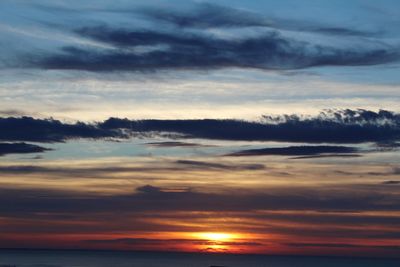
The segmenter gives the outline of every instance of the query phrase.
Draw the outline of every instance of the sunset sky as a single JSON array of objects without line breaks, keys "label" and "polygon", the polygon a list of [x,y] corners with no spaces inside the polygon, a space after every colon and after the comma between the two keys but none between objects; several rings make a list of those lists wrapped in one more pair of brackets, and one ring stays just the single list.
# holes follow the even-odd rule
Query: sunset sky
[{"label": "sunset sky", "polygon": [[106,249],[197,252],[399,257],[400,246],[400,2],[396,0],[283,0],[147,1],[109,0],[68,1],[36,0],[1,0],[0,8],[0,248]]}]

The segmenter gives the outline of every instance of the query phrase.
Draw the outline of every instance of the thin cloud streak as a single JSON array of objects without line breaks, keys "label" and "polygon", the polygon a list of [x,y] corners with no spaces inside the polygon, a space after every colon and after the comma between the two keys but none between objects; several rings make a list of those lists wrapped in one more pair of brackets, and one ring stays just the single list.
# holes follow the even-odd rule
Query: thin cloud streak
[{"label": "thin cloud streak", "polygon": [[345,154],[353,154],[359,151],[359,150],[353,147],[343,146],[292,146],[288,147],[270,148],[255,149],[251,149],[238,151],[227,155],[228,156],[235,156],[239,157],[244,156],[258,156],[269,155],[292,156],[325,156],[340,155],[340,153]]}]

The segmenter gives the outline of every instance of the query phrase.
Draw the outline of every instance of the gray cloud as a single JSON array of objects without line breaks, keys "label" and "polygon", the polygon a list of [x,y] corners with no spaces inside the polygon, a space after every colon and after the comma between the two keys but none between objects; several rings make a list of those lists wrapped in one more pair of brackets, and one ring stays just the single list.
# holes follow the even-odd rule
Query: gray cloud
[{"label": "gray cloud", "polygon": [[[81,36],[103,42],[115,46],[116,49],[103,50],[69,46],[64,48],[60,53],[35,58],[27,65],[45,69],[60,69],[98,71],[150,71],[164,69],[214,69],[231,67],[252,68],[267,70],[289,70],[302,69],[317,66],[353,66],[382,64],[399,60],[399,48],[378,44],[373,48],[362,47],[354,48],[349,48],[319,45],[305,42],[286,37],[275,31],[268,32],[255,37],[250,37],[232,40],[224,39],[204,34],[172,32],[159,32],[151,30],[136,30],[116,29],[102,26],[100,27],[87,27],[76,30]],[[143,45],[151,47],[164,44],[165,49],[158,49],[144,53],[134,53],[131,49]]]},{"label": "gray cloud", "polygon": [[240,190],[226,193],[211,193],[197,192],[191,189],[176,191],[169,191],[168,188],[161,188],[148,185],[136,188],[136,192],[131,194],[108,196],[89,196],[79,193],[66,192],[61,190],[52,191],[27,189],[1,189],[0,201],[4,204],[0,208],[0,212],[5,215],[10,214],[28,214],[38,212],[80,213],[93,212],[125,212],[166,211],[240,211],[263,210],[307,210],[330,211],[369,211],[373,210],[390,211],[399,210],[399,195],[393,193],[387,194],[386,190],[365,189],[359,190],[350,187],[344,188],[311,188],[307,189],[295,188],[275,188],[273,192],[252,192],[248,194]]},{"label": "gray cloud", "polygon": [[319,157],[327,155],[330,156],[340,156],[339,153],[346,154],[346,153],[353,154],[359,151],[357,148],[345,146],[290,146],[288,147],[265,148],[259,149],[253,149],[243,150],[236,152],[228,154],[227,156],[259,156],[268,155],[291,156],[317,156]]},{"label": "gray cloud", "polygon": [[[332,35],[346,40],[348,36],[357,37],[374,36],[376,33],[334,26],[320,25],[314,22],[305,22],[280,19],[269,19],[261,15],[247,11],[210,4],[197,4],[192,10],[182,10],[151,8],[143,8],[136,10],[112,9],[108,12],[121,12],[143,17],[156,24],[175,26],[176,27],[158,27],[138,29],[129,26],[124,28],[105,24],[77,27],[73,32],[81,37],[105,44],[109,48],[89,47],[75,45],[65,46],[58,52],[41,53],[40,55],[24,55],[16,65],[36,68],[49,69],[82,70],[97,72],[128,71],[154,71],[167,69],[180,70],[195,70],[227,68],[252,68],[266,70],[294,70],[320,66],[357,66],[382,64],[398,61],[400,57],[400,50],[398,46],[388,44],[381,40],[370,41],[365,45],[365,40],[353,46],[319,44],[310,39],[309,41],[299,40],[288,36],[283,30],[312,32],[313,34]],[[208,28],[238,28],[244,31],[249,31],[248,27],[260,27],[264,30],[252,36],[244,34],[239,38],[223,38],[208,32]],[[135,48],[139,48],[146,52],[138,52]]]},{"label": "gray cloud", "polygon": [[264,26],[268,27],[274,24],[262,16],[256,13],[223,6],[207,3],[201,3],[196,5],[195,5],[193,9],[184,11],[153,8],[143,8],[139,9],[140,14],[144,15],[153,20],[159,21],[161,24],[166,22],[183,28],[201,28],[224,27],[245,27]]},{"label": "gray cloud", "polygon": [[198,3],[192,9],[183,11],[182,10],[153,8],[142,8],[138,10],[139,14],[146,16],[152,20],[158,21],[161,23],[168,23],[183,28],[223,28],[260,27],[264,27],[279,30],[301,31],[341,36],[373,36],[377,34],[376,32],[371,32],[342,27],[322,25],[318,22],[313,22],[285,19],[263,15],[258,13],[245,10],[208,3]]}]

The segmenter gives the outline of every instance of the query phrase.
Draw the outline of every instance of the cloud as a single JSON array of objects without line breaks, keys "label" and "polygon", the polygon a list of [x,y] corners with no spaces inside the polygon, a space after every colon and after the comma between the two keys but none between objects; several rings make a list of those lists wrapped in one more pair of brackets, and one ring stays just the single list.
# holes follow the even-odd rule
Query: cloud
[{"label": "cloud", "polygon": [[[334,171],[337,173],[343,175],[353,175],[362,176],[366,175],[371,176],[386,176],[399,175],[400,173],[400,168],[398,167],[391,167],[389,170],[385,171],[378,171],[360,172],[339,171],[341,170]],[[386,181],[390,184],[392,182],[390,181]]]},{"label": "cloud", "polygon": [[400,181],[389,180],[387,181],[382,182],[382,184],[387,185],[400,185]]},{"label": "cloud", "polygon": [[8,154],[17,154],[36,153],[41,153],[52,149],[50,149],[36,145],[26,143],[22,142],[23,143],[0,143],[0,156],[2,156]]},{"label": "cloud", "polygon": [[[43,21],[43,18],[35,19],[47,34],[40,34],[36,41],[37,34],[24,30],[24,38],[34,39],[33,45],[25,48],[7,47],[16,54],[7,57],[7,68],[24,68],[70,70],[83,70],[97,72],[135,71],[142,72],[166,70],[208,70],[224,68],[249,68],[265,70],[296,70],[319,66],[358,66],[382,64],[399,61],[400,52],[399,45],[392,40],[378,39],[377,33],[333,25],[327,25],[316,22],[294,21],[290,19],[269,18],[256,13],[238,9],[210,4],[197,4],[192,10],[174,9],[172,7],[128,9],[110,7],[106,8],[89,8],[91,15],[97,14],[100,19],[97,26],[82,19],[78,14],[88,8],[66,7],[51,7],[46,8],[44,4],[37,7],[54,15],[55,10],[69,11],[60,14],[60,18],[67,16],[71,23],[65,26],[65,21]],[[104,12],[112,12],[111,16],[104,16]],[[117,18],[119,14],[123,18],[123,23]],[[63,38],[55,38],[54,33]]]},{"label": "cloud", "polygon": [[321,33],[334,35],[351,36],[362,36],[366,37],[376,35],[379,33],[375,32],[368,32],[351,29],[346,28],[334,27],[320,27],[322,28],[317,28],[313,31]]},{"label": "cloud", "polygon": [[54,175],[67,178],[70,177],[95,177],[99,179],[112,179],[120,174],[130,174],[134,175],[143,173],[148,174],[152,173],[157,175],[161,173],[180,173],[190,171],[198,171],[205,170],[226,172],[227,171],[261,171],[267,168],[262,164],[251,164],[229,163],[218,163],[189,160],[177,160],[169,162],[166,166],[165,164],[134,166],[123,166],[87,167],[61,167],[26,165],[4,165],[0,166],[0,174],[6,174],[23,175],[36,174],[42,177],[54,177]]},{"label": "cloud", "polygon": [[317,156],[332,155],[336,155],[339,153],[347,154],[346,153],[352,154],[355,153],[359,150],[353,147],[343,146],[291,146],[287,147],[267,148],[258,149],[254,149],[244,150],[232,153],[226,155],[229,156],[256,156],[269,155],[292,156]]},{"label": "cloud", "polygon": [[340,212],[383,211],[396,211],[400,209],[399,194],[389,194],[384,190],[391,190],[386,187],[381,191],[372,189],[367,191],[360,191],[357,187],[323,188],[297,188],[289,187],[275,188],[271,191],[255,191],[247,192],[242,189],[232,189],[225,192],[214,193],[198,192],[193,188],[177,190],[149,185],[136,187],[135,192],[118,195],[88,195],[84,193],[57,190],[35,189],[0,189],[0,201],[5,204],[0,206],[0,212],[5,216],[25,216],[39,212],[53,212],[78,215],[90,212],[95,214],[100,212],[125,213],[156,212],[196,211],[213,212],[221,211],[230,212],[246,212],[258,210],[283,211],[299,211],[304,210]]},{"label": "cloud", "polygon": [[257,242],[225,241],[213,241],[197,239],[167,239],[145,238],[120,238],[118,239],[104,239],[84,240],[84,242],[93,243],[102,243],[106,244],[115,243],[133,245],[167,245],[172,243],[175,244],[186,244],[207,245],[216,245],[214,244],[229,246],[259,246],[263,244]]},{"label": "cloud", "polygon": [[160,23],[167,23],[182,28],[196,28],[200,29],[215,28],[234,28],[257,27],[262,27],[279,30],[286,30],[303,32],[314,32],[323,34],[349,36],[373,36],[377,33],[358,30],[352,28],[348,28],[322,25],[315,21],[310,22],[286,19],[282,19],[274,17],[268,17],[258,13],[240,9],[208,3],[198,3],[192,9],[183,11],[182,10],[153,8],[143,8],[138,11],[143,16],[145,16]]},{"label": "cloud", "polygon": [[263,122],[255,122],[236,120],[215,120],[211,119],[195,120],[134,120],[111,118],[97,125],[106,130],[113,129],[124,129],[139,132],[172,132],[182,134],[193,138],[216,139],[224,140],[265,141],[300,142],[311,143],[352,143],[375,142],[388,142],[400,139],[400,115],[396,113],[383,110],[377,112],[365,110],[348,110],[330,111],[326,111],[315,117],[303,117],[296,115],[270,116],[264,116]]},{"label": "cloud", "polygon": [[207,162],[202,161],[184,160],[180,160],[176,161],[177,164],[190,166],[192,168],[207,169],[211,169],[232,170],[261,170],[265,169],[265,166],[261,164],[239,164],[234,165],[230,164],[230,165],[226,164]]},{"label": "cloud", "polygon": [[357,154],[342,154],[336,153],[338,154],[322,154],[307,156],[300,156],[290,158],[292,159],[305,159],[322,158],[353,158],[360,157],[363,155]]},{"label": "cloud", "polygon": [[[97,71],[150,71],[166,69],[212,69],[236,67],[241,68],[251,68],[267,70],[291,70],[302,69],[317,66],[353,66],[382,64],[399,60],[400,53],[398,48],[387,45],[376,44],[372,47],[337,47],[310,43],[287,37],[276,31],[265,32],[256,36],[228,39],[204,33],[161,32],[152,30],[130,30],[120,28],[116,29],[104,26],[84,27],[75,31],[83,37],[96,40],[111,45],[114,49],[87,48],[75,46],[65,46],[61,52],[33,58],[28,66],[46,69],[57,69]],[[144,48],[149,50],[145,53],[135,52],[135,48]],[[162,44],[162,49],[158,48]]]},{"label": "cloud", "polygon": [[400,250],[400,246],[392,245],[366,245],[358,244],[338,243],[284,243],[284,245],[294,247],[305,247],[334,248],[366,248],[379,249]]},{"label": "cloud", "polygon": [[27,112],[21,110],[15,109],[2,109],[4,110],[0,110],[0,116],[14,116],[14,117],[18,116],[22,116],[26,114]]},{"label": "cloud", "polygon": [[43,175],[48,174],[56,174],[62,176],[68,177],[75,176],[84,177],[96,175],[97,178],[102,178],[107,177],[111,174],[120,173],[136,173],[144,172],[148,173],[155,172],[167,172],[182,171],[186,170],[185,168],[173,167],[156,167],[152,166],[136,167],[92,167],[84,168],[56,167],[38,166],[30,165],[4,165],[0,167],[0,173],[17,174],[39,174]]},{"label": "cloud", "polygon": [[210,145],[207,145],[195,143],[182,142],[174,141],[167,141],[163,142],[156,142],[146,143],[146,145],[157,147],[167,147],[165,148],[172,147],[210,147]]},{"label": "cloud", "polygon": [[[400,115],[393,112],[382,110],[378,112],[363,110],[348,110],[326,111],[315,117],[303,117],[296,115],[264,116],[262,121],[224,120],[213,119],[181,120],[134,120],[114,118],[110,118],[105,121],[91,124],[80,122],[71,124],[52,119],[35,119],[30,117],[12,118],[0,118],[0,140],[9,141],[59,142],[75,138],[90,138],[94,139],[115,138],[127,138],[139,135],[162,135],[168,133],[170,138],[176,138],[175,134],[181,137],[241,141],[270,141],[316,143],[361,143],[365,142],[390,143],[395,144],[400,137]],[[343,150],[337,149],[338,153],[342,154]],[[172,143],[177,145],[182,143]]]},{"label": "cloud", "polygon": [[[297,32],[308,31],[316,35],[333,35],[340,37],[357,36],[371,36],[371,33],[340,27],[332,27],[303,22],[277,19],[272,20],[252,12],[210,4],[197,4],[193,10],[180,11],[171,9],[142,8],[132,14],[144,17],[157,24],[170,25],[180,28],[168,27],[153,27],[140,29],[131,27],[119,27],[103,24],[99,26],[84,26],[74,29],[73,33],[86,40],[103,44],[103,46],[65,45],[60,51],[37,55],[24,55],[25,63],[16,64],[35,68],[50,69],[83,70],[96,72],[111,71],[154,71],[167,69],[184,70],[231,68],[252,68],[266,70],[295,70],[318,66],[353,66],[382,64],[400,60],[400,51],[398,46],[388,44],[383,41],[359,41],[352,45],[344,45],[332,42],[325,44],[316,42],[310,37],[307,41],[281,31],[288,30]],[[217,28],[222,32],[228,28],[239,28],[242,32],[239,37],[228,38],[222,34],[213,34],[210,28]],[[248,27],[259,27],[257,31]]]},{"label": "cloud", "polygon": [[217,171],[253,171],[264,170],[267,168],[262,164],[246,164],[226,162],[222,163],[201,161],[189,160],[178,160],[174,161],[164,161],[164,165],[159,163],[161,162],[135,166],[124,165],[120,166],[107,166],[95,167],[91,166],[85,167],[80,167],[60,166],[56,167],[49,165],[48,166],[44,165],[39,166],[35,165],[0,165],[0,174],[39,174],[43,177],[50,175],[58,175],[62,177],[91,177],[95,176],[100,179],[110,177],[110,175],[133,173],[180,173],[186,171],[210,170]]},{"label": "cloud", "polygon": [[[355,242],[370,244],[378,239],[393,242],[399,238],[398,226],[400,218],[399,196],[394,189],[377,185],[369,189],[347,184],[345,186],[308,188],[288,186],[259,189],[232,188],[226,191],[200,192],[194,188],[172,192],[168,186],[145,185],[133,188],[131,192],[117,195],[48,189],[28,188],[0,188],[0,212],[3,218],[2,235],[23,234],[28,240],[31,234],[37,235],[43,233],[37,240],[56,234],[61,237],[72,234],[85,243],[111,245],[121,244],[136,246],[142,245],[173,244],[180,241],[177,234],[178,239],[159,240],[159,236],[147,236],[148,233],[165,233],[172,232],[179,233],[209,232],[215,229],[223,229],[228,232],[239,233],[257,234],[259,239],[250,238],[255,244],[246,244],[248,240],[231,240],[224,245],[253,246],[262,243],[268,246],[291,240],[301,240],[318,243],[322,243],[329,239],[333,243],[352,244],[349,237]],[[3,244],[7,244],[7,239],[3,239]],[[114,233],[130,233],[120,235]],[[134,238],[137,233],[140,238]]]},{"label": "cloud", "polygon": [[384,176],[399,175],[400,173],[400,168],[398,167],[392,167],[390,171],[384,172],[370,172],[366,173],[366,174],[374,176]]},{"label": "cloud", "polygon": [[338,212],[313,212],[305,213],[302,211],[296,211],[280,212],[270,211],[259,214],[254,214],[251,218],[270,221],[286,221],[298,224],[304,224],[308,225],[317,224],[321,226],[321,229],[324,226],[341,225],[354,226],[377,225],[397,226],[400,222],[400,216],[389,214],[385,212],[372,214],[368,212],[353,213],[345,212],[342,213]]},{"label": "cloud", "polygon": [[22,141],[45,142],[60,142],[67,139],[78,138],[93,138],[120,137],[120,132],[119,134],[111,130],[100,129],[93,125],[78,122],[73,124],[64,123],[60,121],[52,119],[35,119],[31,117],[9,117],[5,118],[0,118],[0,127],[2,130],[0,133],[0,140],[11,141]]},{"label": "cloud", "polygon": [[75,178],[91,176],[95,176],[100,179],[101,178],[110,177],[110,175],[133,173],[169,173],[187,171],[197,170],[230,171],[250,171],[264,170],[267,168],[262,164],[245,164],[233,162],[227,162],[221,163],[190,160],[177,160],[173,161],[167,161],[141,165],[131,166],[89,166],[85,167],[79,166],[61,166],[31,165],[15,165],[17,164],[7,165],[4,164],[0,166],[0,174],[15,174],[19,175],[26,174],[39,174],[43,177],[57,175],[63,177],[75,177]]},{"label": "cloud", "polygon": [[182,28],[202,28],[225,27],[243,27],[266,26],[268,27],[273,25],[273,23],[262,16],[256,13],[223,6],[207,3],[196,4],[194,9],[182,11],[177,10],[153,8],[143,8],[139,10],[140,14],[144,15],[161,23],[165,23],[166,22]]}]

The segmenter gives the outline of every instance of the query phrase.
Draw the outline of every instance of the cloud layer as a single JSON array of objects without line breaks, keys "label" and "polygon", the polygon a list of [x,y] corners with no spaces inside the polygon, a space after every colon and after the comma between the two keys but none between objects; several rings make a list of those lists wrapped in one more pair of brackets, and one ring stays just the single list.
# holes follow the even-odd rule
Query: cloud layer
[{"label": "cloud layer", "polygon": [[[136,30],[136,31],[99,26],[82,28],[75,31],[82,36],[111,45],[115,49],[88,49],[70,46],[64,47],[62,52],[46,56],[32,62],[32,66],[47,69],[61,69],[99,71],[148,71],[164,69],[211,69],[232,67],[243,68],[251,68],[269,70],[290,70],[307,68],[317,66],[353,66],[382,64],[399,60],[399,53],[396,47],[377,45],[372,48],[343,48],[332,46],[319,45],[293,39],[274,31],[263,33],[258,36],[231,40],[217,37],[191,33],[161,32],[150,30]],[[142,46],[147,47],[148,52],[135,54],[134,50]]]},{"label": "cloud layer", "polygon": [[[16,66],[45,69],[82,70],[97,72],[130,71],[153,71],[169,69],[178,70],[232,68],[250,68],[266,70],[293,70],[321,66],[357,66],[383,64],[398,61],[400,57],[399,46],[379,39],[373,39],[377,33],[368,32],[337,26],[322,25],[284,19],[271,19],[256,13],[233,8],[209,4],[200,4],[189,10],[146,8],[131,10],[113,10],[125,15],[130,11],[132,16],[144,19],[146,22],[157,26],[149,27],[132,25],[120,26],[105,22],[98,25],[80,25],[68,30],[68,34],[77,35],[83,44],[64,45],[56,50],[25,56]],[[315,42],[316,39],[324,40],[326,35],[335,37],[335,41]],[[314,37],[300,38],[292,32],[315,35]],[[93,43],[97,45],[87,45]]]},{"label": "cloud layer", "polygon": [[[246,212],[254,210],[270,210],[275,211],[290,210],[339,211],[356,212],[377,210],[384,211],[400,211],[399,195],[388,187],[381,191],[375,190],[385,185],[378,185],[368,190],[359,190],[363,188],[355,186],[351,187],[323,188],[316,187],[300,188],[287,187],[275,188],[271,192],[234,190],[224,193],[210,193],[194,191],[189,189],[176,191],[149,185],[138,187],[132,194],[105,196],[100,195],[88,197],[84,194],[60,190],[10,189],[1,189],[0,200],[4,203],[13,203],[13,205],[4,205],[0,207],[0,212],[5,215],[24,215],[39,212],[72,212],[77,214],[89,212],[137,212],[152,211],[157,212],[176,211],[225,211]],[[233,193],[235,197],[231,198]]]},{"label": "cloud layer", "polygon": [[[373,142],[382,143],[390,147],[390,144],[396,144],[400,137],[400,114],[382,110],[378,112],[363,110],[343,110],[341,111],[327,111],[315,117],[303,117],[295,115],[286,115],[274,117],[264,116],[263,121],[257,122],[234,120],[217,120],[213,119],[193,120],[135,120],[112,118],[102,122],[91,124],[81,122],[73,124],[65,123],[52,119],[36,119],[29,117],[14,118],[16,117],[0,118],[0,126],[3,130],[0,134],[0,140],[7,141],[22,141],[59,142],[75,138],[91,138],[95,139],[114,138],[126,138],[141,134],[159,135],[163,133],[171,133],[163,136],[174,138],[174,133],[181,137],[226,140],[299,142],[314,143],[354,143]],[[177,146],[181,143],[172,143]]]},{"label": "cloud layer", "polygon": [[395,113],[383,110],[376,112],[365,110],[343,110],[341,111],[327,111],[315,117],[303,118],[296,115],[287,115],[275,117],[268,116],[264,116],[264,122],[254,122],[235,120],[152,120],[131,121],[126,119],[121,119],[111,118],[98,125],[103,129],[128,129],[140,132],[174,132],[197,138],[219,139],[223,140],[274,141],[320,143],[322,142],[333,143],[351,143],[374,142],[392,142],[398,139],[400,135],[400,115]]}]

